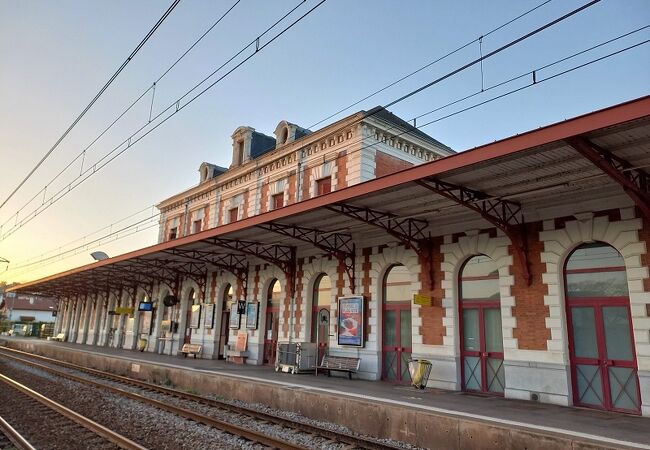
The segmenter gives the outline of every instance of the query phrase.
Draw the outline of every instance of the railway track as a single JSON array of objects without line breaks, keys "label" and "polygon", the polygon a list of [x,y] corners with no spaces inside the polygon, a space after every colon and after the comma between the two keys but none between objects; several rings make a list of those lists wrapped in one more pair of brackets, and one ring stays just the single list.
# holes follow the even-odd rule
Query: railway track
[{"label": "railway track", "polygon": [[[283,449],[304,449],[304,445],[294,443],[245,427],[225,421],[197,411],[197,405],[227,411],[228,416],[241,421],[254,420],[262,424],[270,424],[295,434],[300,433],[317,442],[322,446],[333,444],[349,449],[366,449],[379,450],[400,448],[385,443],[359,436],[336,431],[310,424],[294,421],[272,414],[214,399],[201,396],[82,366],[4,347],[0,349],[1,354],[16,361],[35,367],[65,378],[119,394],[205,425],[233,434],[269,447]],[[70,370],[90,375],[93,379],[71,373]],[[129,388],[128,390],[114,385],[116,384]]]},{"label": "railway track", "polygon": [[[42,420],[46,420],[58,430],[60,435],[72,437],[71,444],[82,442],[84,446],[100,450],[120,448],[130,450],[147,450],[146,448],[82,415],[56,402],[28,387],[0,373],[0,382],[11,389],[4,389],[3,396],[3,401],[7,401],[7,397],[20,397],[21,408],[15,408],[18,417],[25,410],[37,411]],[[10,441],[19,448],[33,448],[30,443],[7,424],[13,431],[8,429],[7,433]]]},{"label": "railway track", "polygon": [[0,449],[4,449],[11,450],[15,449],[20,450],[35,450],[35,449],[26,438],[25,438],[2,417],[0,415]]}]

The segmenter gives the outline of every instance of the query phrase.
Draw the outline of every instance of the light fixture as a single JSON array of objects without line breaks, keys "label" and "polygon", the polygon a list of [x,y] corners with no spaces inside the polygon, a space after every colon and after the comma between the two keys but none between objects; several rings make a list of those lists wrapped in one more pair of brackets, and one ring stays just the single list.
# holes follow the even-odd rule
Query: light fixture
[{"label": "light fixture", "polygon": [[105,252],[99,251],[97,251],[90,254],[96,262],[97,261],[101,261],[109,258],[109,257]]}]

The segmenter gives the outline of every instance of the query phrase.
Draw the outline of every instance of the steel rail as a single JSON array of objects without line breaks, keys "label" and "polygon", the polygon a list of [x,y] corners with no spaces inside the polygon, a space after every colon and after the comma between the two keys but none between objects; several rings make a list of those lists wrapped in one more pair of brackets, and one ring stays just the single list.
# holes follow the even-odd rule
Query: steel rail
[{"label": "steel rail", "polygon": [[5,420],[0,416],[0,431],[20,450],[36,450],[24,437]]},{"label": "steel rail", "polygon": [[[286,450],[302,450],[303,446],[295,444],[236,425],[177,406],[169,404],[132,392],[128,391],[96,381],[66,372],[32,361],[27,360],[11,355],[5,355],[5,356],[22,363],[27,364],[56,375],[65,378],[115,393],[122,396],[147,404],[176,415],[243,438],[249,441],[255,442],[275,449]],[[135,447],[134,448],[142,449],[145,447]],[[0,377],[4,377],[1,373]]]},{"label": "steel rail", "polygon": [[[360,448],[371,450],[378,450],[397,449],[401,447],[375,441],[351,434],[336,431],[310,424],[294,421],[272,414],[241,406],[234,405],[226,402],[178,390],[115,374],[31,353],[6,347],[0,347],[0,350],[16,353],[47,362],[72,369],[117,382],[168,395],[190,401],[231,411],[240,414],[254,417],[258,419],[304,432]],[[35,363],[5,354],[8,357],[31,364]]]},{"label": "steel rail", "polygon": [[99,435],[123,449],[132,450],[147,450],[147,448],[125,437],[74,411],[52,400],[20,383],[0,373],[0,380],[17,390],[73,421]]}]

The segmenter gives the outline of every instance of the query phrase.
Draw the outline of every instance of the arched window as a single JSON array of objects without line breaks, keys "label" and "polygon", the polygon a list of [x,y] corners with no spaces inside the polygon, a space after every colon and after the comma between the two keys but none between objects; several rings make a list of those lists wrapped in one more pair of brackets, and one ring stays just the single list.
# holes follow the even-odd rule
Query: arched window
[{"label": "arched window", "polygon": [[615,248],[603,243],[591,243],[582,245],[575,249],[566,261],[565,274],[566,302],[574,404],[601,409],[640,413],[640,400],[634,339],[632,328],[625,261]]},{"label": "arched window", "polygon": [[267,295],[267,300],[268,306],[275,307],[279,307],[281,301],[282,291],[282,287],[280,283],[276,278],[271,283]]},{"label": "arched window", "polygon": [[463,389],[469,391],[475,391],[502,395],[505,388],[505,377],[503,365],[503,345],[500,302],[499,275],[497,267],[492,259],[484,255],[478,255],[469,259],[462,267],[460,277],[459,301],[461,340],[462,373]]},{"label": "arched window", "polygon": [[410,273],[404,265],[394,265],[387,272],[382,283],[383,297],[383,310],[382,366],[382,378],[389,381],[400,382],[408,382],[410,378],[408,370],[408,362],[411,358],[412,344],[411,305],[412,298],[411,277]]}]

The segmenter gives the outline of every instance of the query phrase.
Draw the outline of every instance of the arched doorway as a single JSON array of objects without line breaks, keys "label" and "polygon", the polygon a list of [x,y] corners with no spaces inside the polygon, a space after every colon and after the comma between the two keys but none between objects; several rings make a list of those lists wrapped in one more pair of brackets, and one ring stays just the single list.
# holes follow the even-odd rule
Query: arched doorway
[{"label": "arched doorway", "polygon": [[220,337],[218,359],[225,359],[226,355],[225,351],[228,344],[229,334],[230,309],[234,296],[234,290],[232,284],[226,284],[222,292],[222,309],[220,327]]},{"label": "arched doorway", "polygon": [[331,278],[325,274],[320,274],[317,278],[314,284],[312,300],[311,327],[311,343],[318,343],[318,364],[322,361],[323,356],[327,353],[329,338],[329,330],[330,308],[332,298],[331,291]]},{"label": "arched doorway", "polygon": [[408,269],[402,265],[395,265],[388,270],[383,281],[383,309],[382,348],[382,379],[388,381],[399,383],[407,383],[410,379],[408,368],[408,362],[411,358],[412,346],[411,304],[412,293],[411,288],[411,278]]},{"label": "arched doorway", "polygon": [[185,344],[191,343],[191,338],[192,330],[191,326],[192,306],[198,304],[198,298],[194,289],[190,289],[188,296],[187,307],[185,312],[186,316],[185,321],[185,326],[183,342]]},{"label": "arched doorway", "polygon": [[264,353],[263,364],[275,364],[275,359],[278,336],[280,306],[282,297],[282,288],[280,282],[275,278],[270,284],[267,292],[266,301],[265,333],[264,340]]},{"label": "arched doorway", "polygon": [[574,404],[599,409],[636,413],[640,413],[640,397],[635,349],[625,262],[616,249],[604,243],[583,244],[572,252],[565,265],[566,304]]},{"label": "arched doorway", "polygon": [[461,337],[462,381],[462,390],[503,395],[505,387],[505,377],[503,365],[503,345],[500,302],[499,275],[497,267],[492,259],[484,255],[478,255],[469,259],[461,268],[459,296],[459,316]]}]

